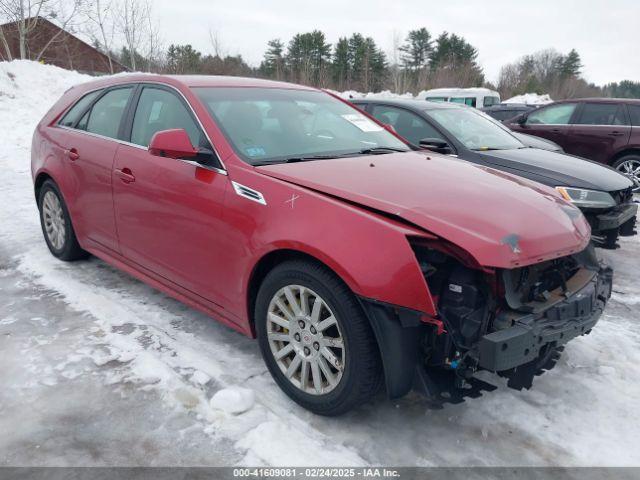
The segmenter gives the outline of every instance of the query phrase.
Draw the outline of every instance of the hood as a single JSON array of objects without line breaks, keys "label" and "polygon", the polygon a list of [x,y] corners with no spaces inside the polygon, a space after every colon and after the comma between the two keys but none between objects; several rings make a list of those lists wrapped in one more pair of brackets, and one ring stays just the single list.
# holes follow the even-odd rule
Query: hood
[{"label": "hood", "polygon": [[261,173],[398,217],[455,244],[468,252],[483,266],[509,268],[530,264],[576,252],[586,247],[590,237],[589,226],[579,210],[563,200],[554,190],[521,178],[454,158],[420,152],[404,153],[313,161],[256,167]]},{"label": "hood", "polygon": [[542,138],[531,135],[513,131],[508,131],[515,137],[528,147],[558,152],[562,152],[562,148],[556,143],[547,139]]},{"label": "hood", "polygon": [[567,186],[611,192],[625,189],[632,186],[631,181],[626,177],[610,167],[577,157],[561,153],[535,148],[527,148],[525,149],[501,150],[478,152],[489,166],[493,165],[497,168],[504,167],[514,170],[522,171],[525,177],[528,171],[538,177],[544,177],[549,180],[543,183],[552,186]]}]

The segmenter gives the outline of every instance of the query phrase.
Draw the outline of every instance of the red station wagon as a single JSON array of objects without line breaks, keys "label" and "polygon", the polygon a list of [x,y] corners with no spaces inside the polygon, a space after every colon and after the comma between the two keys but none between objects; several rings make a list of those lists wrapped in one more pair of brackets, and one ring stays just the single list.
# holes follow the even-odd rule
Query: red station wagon
[{"label": "red station wagon", "polygon": [[90,82],[67,91],[37,126],[32,143],[32,171],[44,238],[52,254],[65,261],[80,259],[91,253],[248,336],[257,336],[265,362],[278,385],[295,401],[318,414],[337,415],[363,403],[384,385],[390,398],[400,397],[413,388],[450,402],[485,384],[474,378],[475,371],[488,370],[507,377],[514,388],[530,388],[533,377],[553,364],[562,344],[593,329],[611,293],[612,272],[598,262],[589,243],[590,229],[582,214],[550,188],[506,174],[429,152],[414,151],[376,121],[330,94],[310,88],[261,80],[223,77],[130,75]]}]

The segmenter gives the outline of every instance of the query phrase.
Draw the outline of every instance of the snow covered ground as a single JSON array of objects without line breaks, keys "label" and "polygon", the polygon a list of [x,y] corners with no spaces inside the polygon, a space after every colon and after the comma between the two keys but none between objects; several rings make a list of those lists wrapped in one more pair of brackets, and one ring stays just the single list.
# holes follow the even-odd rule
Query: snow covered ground
[{"label": "snow covered ground", "polygon": [[256,343],[224,327],[96,259],[69,264],[55,260],[47,250],[40,231],[29,171],[30,136],[37,121],[67,87],[88,77],[28,62],[0,63],[0,323],[0,465],[370,465],[640,465],[640,426],[636,411],[640,401],[640,240],[622,240],[622,250],[602,252],[616,268],[615,291],[606,313],[591,335],[571,341],[557,367],[536,380],[531,391],[515,392],[498,380],[498,390],[460,404],[436,410],[415,394],[394,403],[381,398],[357,411],[335,420],[314,416],[296,406],[276,387],[262,363]]}]

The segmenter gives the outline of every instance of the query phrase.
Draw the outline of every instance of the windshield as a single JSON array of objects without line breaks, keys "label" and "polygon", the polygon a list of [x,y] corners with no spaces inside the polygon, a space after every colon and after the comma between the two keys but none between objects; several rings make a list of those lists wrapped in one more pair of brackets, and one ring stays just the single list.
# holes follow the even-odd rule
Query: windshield
[{"label": "windshield", "polygon": [[202,87],[193,89],[221,128],[239,156],[252,165],[294,160],[303,160],[367,154],[373,149],[376,153],[388,153],[394,151],[408,151],[409,147],[379,125],[352,107],[323,92],[288,89],[258,88],[208,88]]},{"label": "windshield", "polygon": [[522,148],[526,147],[507,131],[475,110],[462,108],[450,109],[435,109],[426,111],[427,115],[437,122],[467,148],[471,150],[501,150]]}]

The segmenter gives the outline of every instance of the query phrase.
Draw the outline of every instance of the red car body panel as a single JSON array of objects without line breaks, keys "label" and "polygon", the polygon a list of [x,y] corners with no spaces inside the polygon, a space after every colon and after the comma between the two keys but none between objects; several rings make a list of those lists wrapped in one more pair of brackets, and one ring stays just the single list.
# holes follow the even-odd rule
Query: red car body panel
[{"label": "red car body panel", "polygon": [[[332,269],[357,295],[436,316],[434,301],[406,236],[446,240],[472,255],[481,266],[511,268],[577,252],[587,245],[590,233],[588,225],[577,209],[564,202],[554,191],[516,177],[433,154],[409,153],[258,167],[250,166],[240,159],[190,87],[197,86],[218,86],[307,89],[283,83],[224,77],[170,77],[131,74],[84,84],[67,92],[41,121],[33,137],[32,174],[37,186],[45,174],[58,184],[72,217],[81,247],[177,298],[216,317],[245,334],[253,335],[250,289],[254,272],[262,259],[275,252],[295,251],[314,257]],[[183,161],[152,156],[146,148],[57,126],[56,121],[70,105],[86,92],[119,83],[153,82],[171,86],[185,97],[200,121],[225,169],[216,171]],[[261,193],[266,203],[255,202],[237,194],[233,182]],[[74,161],[67,152],[75,148],[79,157]],[[505,240],[516,235],[517,243]]]},{"label": "red car body panel", "polygon": [[[339,159],[328,162],[313,162],[260,167],[259,171],[320,191],[400,217],[444,239],[448,239],[472,255],[481,266],[512,268],[574,253],[586,247],[589,241],[590,230],[585,220],[576,208],[561,200],[553,190],[536,183],[487,168],[445,157],[419,152],[382,155],[375,158],[353,158]],[[519,239],[519,252],[515,252],[504,239],[515,234]]]}]

